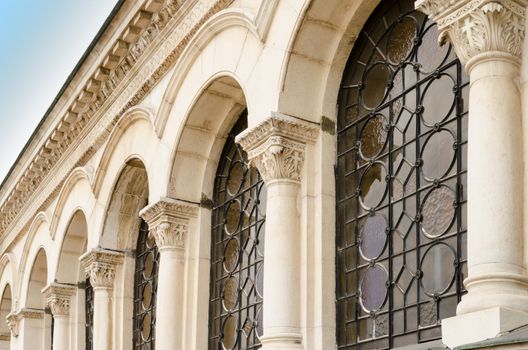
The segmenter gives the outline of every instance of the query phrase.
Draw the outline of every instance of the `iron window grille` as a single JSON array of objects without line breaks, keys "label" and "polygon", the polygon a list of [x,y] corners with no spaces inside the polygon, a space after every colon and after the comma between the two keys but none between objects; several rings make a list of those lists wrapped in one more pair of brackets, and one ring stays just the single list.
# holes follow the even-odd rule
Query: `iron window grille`
[{"label": "iron window grille", "polygon": [[249,167],[247,156],[240,146],[235,143],[235,136],[247,127],[247,113],[244,111],[229,134],[220,159],[215,180],[212,217],[211,268],[209,331],[209,349],[222,349],[247,350],[260,348],[259,336],[262,332],[263,273],[266,190],[263,180],[257,170]]},{"label": "iron window grille", "polygon": [[467,116],[468,80],[450,45],[437,46],[438,33],[435,24],[422,13],[415,11],[412,0],[386,0],[379,5],[358,36],[344,72],[339,98],[338,123],[338,150],[336,170],[337,207],[336,268],[337,349],[384,349],[425,342],[441,338],[440,320],[455,315],[456,306],[464,292],[462,281],[466,273],[466,186]]}]

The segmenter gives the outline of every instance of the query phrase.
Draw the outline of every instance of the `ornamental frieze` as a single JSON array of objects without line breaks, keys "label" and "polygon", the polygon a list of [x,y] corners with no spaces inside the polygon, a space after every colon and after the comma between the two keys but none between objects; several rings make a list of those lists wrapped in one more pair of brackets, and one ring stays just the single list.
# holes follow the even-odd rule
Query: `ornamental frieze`
[{"label": "ornamental frieze", "polygon": [[[172,0],[166,2],[146,27],[137,41],[113,69],[100,67],[94,76],[103,74],[105,80],[96,94],[85,94],[81,101],[75,101],[71,108],[76,108],[77,112],[68,112],[65,118],[72,122],[71,128],[51,135],[58,139],[50,139],[36,157],[0,208],[0,239],[8,229],[18,234],[27,225],[35,213],[46,208],[58,193],[63,183],[73,169],[86,163],[96,151],[107,139],[123,113],[140,102],[174,65],[191,39],[202,25],[212,16],[230,5],[233,0],[189,0],[181,5],[181,1]],[[61,160],[60,166],[54,166]]]}]

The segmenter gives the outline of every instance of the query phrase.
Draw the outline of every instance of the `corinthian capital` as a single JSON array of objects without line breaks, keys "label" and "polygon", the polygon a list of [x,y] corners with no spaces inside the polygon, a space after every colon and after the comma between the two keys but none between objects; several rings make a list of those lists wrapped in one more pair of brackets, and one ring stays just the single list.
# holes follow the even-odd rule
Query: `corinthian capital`
[{"label": "corinthian capital", "polygon": [[95,288],[105,288],[112,289],[115,277],[115,271],[116,265],[121,264],[123,260],[123,253],[98,248],[90,251],[82,255],[79,259],[85,271],[87,277],[89,277],[91,285]]},{"label": "corinthian capital", "polygon": [[13,337],[18,337],[19,331],[20,321],[24,319],[44,319],[44,312],[43,310],[27,308],[23,308],[18,310],[14,312],[9,313],[6,317],[7,326],[10,330]]},{"label": "corinthian capital", "polygon": [[72,285],[53,283],[45,287],[42,292],[46,300],[46,303],[52,312],[53,316],[69,316],[70,308],[70,301],[71,297],[76,293],[76,287]]},{"label": "corinthian capital", "polygon": [[448,40],[452,43],[459,58],[463,63],[467,63],[481,54],[496,54],[511,58],[520,62],[525,32],[525,10],[528,0],[447,0],[443,1],[433,0],[417,0],[416,8],[430,16],[437,24],[440,34],[439,42],[443,43]]},{"label": "corinthian capital", "polygon": [[296,182],[300,182],[302,169],[304,162],[306,144],[314,143],[317,137],[319,129],[316,125],[288,116],[274,112],[271,117],[267,119],[252,129],[244,131],[236,137],[236,142],[240,144],[248,154],[250,164],[256,166],[260,173],[266,183],[276,180],[287,180]]},{"label": "corinthian capital", "polygon": [[160,250],[167,249],[184,249],[185,247],[189,223],[190,219],[196,217],[198,213],[198,205],[169,198],[162,198],[157,202],[145,208],[140,212],[140,216],[146,221],[149,226],[150,234],[155,238],[157,246]]}]

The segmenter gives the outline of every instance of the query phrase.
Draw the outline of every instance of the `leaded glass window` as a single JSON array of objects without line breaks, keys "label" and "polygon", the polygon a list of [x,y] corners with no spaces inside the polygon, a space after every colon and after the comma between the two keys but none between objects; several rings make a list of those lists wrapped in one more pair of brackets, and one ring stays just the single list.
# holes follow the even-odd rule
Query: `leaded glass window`
[{"label": "leaded glass window", "polygon": [[455,315],[456,306],[464,292],[462,281],[466,272],[466,185],[467,109],[468,80],[450,45],[437,46],[438,29],[425,15],[416,11],[412,0],[383,0],[367,22],[355,43],[344,73],[339,97],[337,179],[336,299],[337,315],[337,343],[339,349],[385,349],[441,339],[440,320]]},{"label": "leaded glass window", "polygon": [[87,278],[85,282],[85,328],[86,346],[86,350],[93,350],[93,336],[94,314],[94,291],[89,278]]},{"label": "leaded glass window", "polygon": [[211,277],[209,331],[209,349],[214,350],[234,349],[241,350],[260,348],[259,336],[262,332],[263,272],[264,232],[265,221],[266,189],[258,170],[249,167],[246,153],[235,142],[235,136],[247,127],[246,113],[244,113],[230,132],[220,159],[215,181],[212,218]]},{"label": "leaded glass window", "polygon": [[134,294],[133,340],[134,350],[151,350],[155,349],[156,302],[159,253],[154,238],[148,234],[148,225],[143,219],[141,221],[136,251]]}]

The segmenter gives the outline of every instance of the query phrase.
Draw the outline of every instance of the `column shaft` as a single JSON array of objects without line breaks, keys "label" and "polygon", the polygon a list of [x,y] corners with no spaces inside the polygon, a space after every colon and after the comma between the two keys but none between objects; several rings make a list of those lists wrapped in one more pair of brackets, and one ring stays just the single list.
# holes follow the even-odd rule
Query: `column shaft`
[{"label": "column shaft", "polygon": [[182,317],[184,309],[183,300],[183,284],[182,282],[184,274],[184,251],[181,249],[161,248],[158,275],[157,310],[156,319],[156,346],[160,349],[181,349],[182,345],[183,327],[183,322]]},{"label": "column shaft", "polygon": [[264,292],[263,315],[265,337],[286,339],[291,338],[289,342],[293,344],[300,341],[300,279],[300,246],[299,213],[297,206],[297,198],[300,185],[290,181],[274,181],[267,186],[268,196],[266,211],[266,235],[264,267]]},{"label": "column shaft", "polygon": [[53,339],[53,350],[70,350],[70,326],[69,322],[70,320],[69,316],[54,316]]},{"label": "column shaft", "polygon": [[94,350],[112,350],[111,334],[112,326],[111,317],[112,313],[111,302],[111,297],[112,289],[101,287],[94,287],[94,313],[93,336],[93,342]]}]

